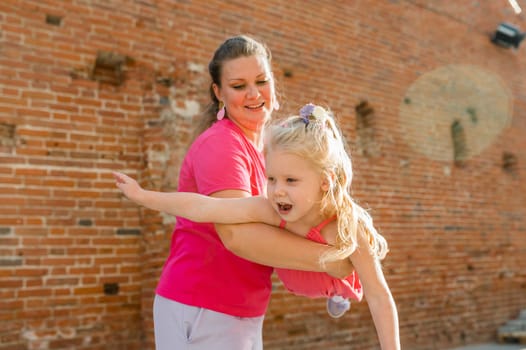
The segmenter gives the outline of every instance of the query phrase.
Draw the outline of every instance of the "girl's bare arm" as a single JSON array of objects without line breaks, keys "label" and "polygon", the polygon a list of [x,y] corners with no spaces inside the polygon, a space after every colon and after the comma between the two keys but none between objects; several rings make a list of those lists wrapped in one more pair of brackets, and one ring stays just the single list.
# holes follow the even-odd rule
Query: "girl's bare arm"
[{"label": "girl's bare arm", "polygon": [[161,192],[145,190],[132,178],[124,174],[117,172],[113,172],[117,187],[131,200],[138,204],[146,207],[150,209],[167,213],[176,216],[184,217],[195,222],[209,222],[229,224],[251,222],[261,222],[273,225],[279,225],[279,217],[265,197],[221,198],[215,198],[196,193],[184,192]]},{"label": "girl's bare arm", "polygon": [[263,222],[267,223],[232,225],[216,225],[220,237],[227,248],[235,254],[248,260],[269,266],[305,270],[326,272],[336,277],[343,278],[352,273],[352,265],[348,259],[322,266],[319,261],[320,256],[331,247],[313,242],[307,239],[278,228],[280,218],[271,206],[269,201],[263,197],[250,197],[249,193],[237,190],[230,190],[218,192],[209,197],[193,193],[165,193],[143,190],[136,181],[122,173],[114,172],[117,185],[126,196],[131,200],[150,209],[165,212],[172,215],[184,217],[197,222],[235,223],[236,222]]},{"label": "girl's bare arm", "polygon": [[364,294],[368,304],[377,332],[382,350],[400,350],[400,346],[399,326],[397,310],[393,297],[384,276],[380,263],[372,254],[368,248],[368,244],[366,238],[359,234],[358,244],[360,245],[350,258],[357,272],[364,289]]}]

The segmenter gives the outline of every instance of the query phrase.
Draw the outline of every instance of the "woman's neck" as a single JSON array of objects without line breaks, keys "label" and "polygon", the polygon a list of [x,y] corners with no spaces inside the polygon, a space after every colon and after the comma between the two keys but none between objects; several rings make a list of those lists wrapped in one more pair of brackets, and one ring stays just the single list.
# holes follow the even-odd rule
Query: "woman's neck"
[{"label": "woman's neck", "polygon": [[245,136],[259,152],[263,150],[264,131],[266,123],[266,119],[252,120],[246,120],[240,121],[234,118],[227,118],[238,127],[239,127]]},{"label": "woman's neck", "polygon": [[254,130],[243,128],[241,128],[245,136],[259,152],[263,150],[264,129],[261,127],[255,130]]}]

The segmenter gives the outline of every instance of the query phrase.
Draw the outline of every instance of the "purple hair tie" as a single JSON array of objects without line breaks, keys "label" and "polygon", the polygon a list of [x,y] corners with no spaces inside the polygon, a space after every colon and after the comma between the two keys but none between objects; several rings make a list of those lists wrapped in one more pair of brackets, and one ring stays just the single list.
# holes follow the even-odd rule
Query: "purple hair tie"
[{"label": "purple hair tie", "polygon": [[311,103],[309,103],[305,105],[300,109],[300,117],[301,117],[303,122],[307,125],[309,124],[309,118],[312,114],[316,106],[313,104]]}]

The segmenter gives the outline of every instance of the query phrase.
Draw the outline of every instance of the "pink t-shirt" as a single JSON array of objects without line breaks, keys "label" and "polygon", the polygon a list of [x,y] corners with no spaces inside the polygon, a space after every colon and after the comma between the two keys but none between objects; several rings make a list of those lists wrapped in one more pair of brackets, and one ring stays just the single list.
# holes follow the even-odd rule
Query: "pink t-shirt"
[{"label": "pink t-shirt", "polygon": [[[331,276],[326,273],[320,272],[304,271],[285,269],[280,269],[276,268],[275,270],[278,276],[287,290],[297,295],[305,296],[310,298],[331,297],[336,295],[361,301],[363,294],[363,290],[357,273],[354,272],[344,279],[338,279]],[[306,238],[316,242],[326,244],[327,242],[321,234],[321,230],[325,225],[334,220],[334,217],[323,222],[309,231]],[[285,227],[286,222],[282,220],[280,227]]]},{"label": "pink t-shirt", "polygon": [[[264,315],[270,298],[272,268],[247,261],[234,255],[224,247],[212,223],[196,223],[177,216],[177,222],[173,233],[169,257],[165,263],[156,293],[164,297],[182,303],[205,308],[239,317],[254,317]],[[208,195],[218,191],[233,189],[246,191],[254,195],[263,195],[266,181],[263,156],[246,138],[240,129],[227,118],[217,122],[196,139],[189,149],[181,167],[178,191],[183,192],[195,192]]]}]

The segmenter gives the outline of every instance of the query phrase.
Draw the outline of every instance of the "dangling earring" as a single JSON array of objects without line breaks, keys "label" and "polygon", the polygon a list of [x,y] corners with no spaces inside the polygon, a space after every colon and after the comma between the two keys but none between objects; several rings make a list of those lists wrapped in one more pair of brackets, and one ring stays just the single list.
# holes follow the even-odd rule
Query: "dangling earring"
[{"label": "dangling earring", "polygon": [[272,98],[272,102],[273,108],[276,112],[277,111],[280,109],[280,105],[275,94],[274,94]]},{"label": "dangling earring", "polygon": [[217,120],[222,120],[224,118],[225,114],[225,107],[223,102],[221,101],[219,101],[219,107],[216,117],[217,115]]}]

